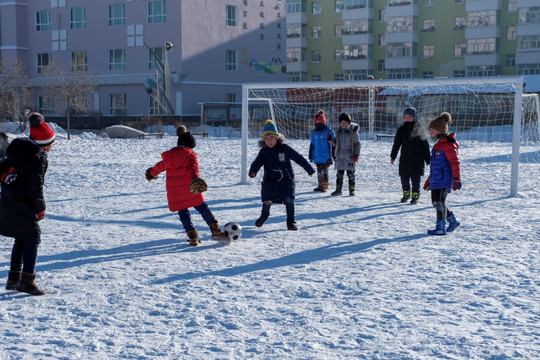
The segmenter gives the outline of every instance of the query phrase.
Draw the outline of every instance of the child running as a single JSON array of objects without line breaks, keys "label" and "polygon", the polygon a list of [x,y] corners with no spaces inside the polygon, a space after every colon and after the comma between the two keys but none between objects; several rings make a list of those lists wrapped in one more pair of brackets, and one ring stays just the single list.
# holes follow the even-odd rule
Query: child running
[{"label": "child running", "polygon": [[254,224],[258,227],[262,227],[269,216],[272,203],[284,203],[286,208],[287,221],[287,230],[299,230],[295,223],[295,210],[294,206],[295,190],[295,185],[294,174],[291,161],[292,160],[301,166],[310,176],[316,172],[308,161],[301,155],[288,145],[284,143],[285,140],[283,135],[278,133],[278,129],[272,120],[266,120],[262,133],[262,138],[259,142],[260,151],[251,165],[248,174],[253,179],[262,166],[264,169],[263,178],[261,186],[262,211],[260,216]]},{"label": "child running", "polygon": [[[460,165],[458,154],[459,144],[456,139],[455,134],[448,132],[448,126],[452,122],[451,115],[447,112],[443,112],[440,116],[433,120],[429,125],[429,130],[430,136],[435,142],[431,154],[430,174],[423,187],[426,191],[431,190],[432,203],[436,211],[437,218],[435,230],[428,230],[428,234],[433,235],[444,235],[448,232],[454,231],[460,224],[457,220],[453,212],[450,211],[446,205],[446,198],[449,192],[461,189],[460,170]],[[445,228],[446,219],[449,223],[449,227]]]},{"label": "child running", "polygon": [[336,137],[333,131],[327,123],[324,111],[320,109],[314,119],[314,123],[315,129],[312,131],[311,136],[309,152],[309,160],[315,163],[317,172],[318,186],[312,190],[319,192],[326,192],[329,185],[329,177],[328,172],[329,168],[332,163],[332,147],[327,140],[329,134],[332,138]]}]

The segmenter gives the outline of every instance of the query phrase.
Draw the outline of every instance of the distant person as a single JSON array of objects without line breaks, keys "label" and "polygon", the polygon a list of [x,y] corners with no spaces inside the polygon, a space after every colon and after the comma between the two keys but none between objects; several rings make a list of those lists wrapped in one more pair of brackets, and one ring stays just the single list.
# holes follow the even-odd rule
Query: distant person
[{"label": "distant person", "polygon": [[411,197],[411,204],[415,204],[419,201],[421,177],[424,175],[424,163],[430,165],[430,157],[429,144],[423,128],[417,120],[417,110],[413,107],[407,107],[403,113],[403,123],[397,130],[390,156],[390,161],[393,165],[401,148],[401,153],[399,161],[399,174],[401,181],[403,194],[401,200],[402,203],[407,202]]},{"label": "distant person", "polygon": [[166,171],[166,187],[169,210],[172,212],[178,212],[180,220],[187,234],[189,242],[191,246],[196,246],[200,244],[200,240],[199,235],[191,220],[190,207],[194,207],[201,215],[210,228],[212,238],[219,240],[224,240],[225,238],[221,232],[219,223],[215,218],[205,201],[202,193],[207,190],[207,185],[205,181],[199,177],[199,167],[197,155],[193,150],[196,145],[195,139],[190,132],[189,133],[183,124],[177,130],[178,139],[177,146],[161,154],[162,160],[150,168],[146,170],[145,176],[148,181],[155,179],[159,173]]},{"label": "distant person", "polygon": [[270,210],[272,203],[281,203],[285,204],[286,210],[286,221],[288,230],[298,230],[295,220],[295,209],[294,205],[295,193],[295,177],[292,166],[291,160],[299,164],[310,176],[316,172],[308,161],[300,154],[291,147],[284,143],[285,139],[283,135],[278,133],[278,129],[272,120],[266,120],[265,124],[262,131],[262,140],[259,141],[260,150],[257,156],[251,165],[248,174],[253,179],[262,166],[264,169],[263,177],[261,188],[262,211],[260,216],[254,224],[258,227],[262,227],[270,215]]},{"label": "distant person", "polygon": [[319,192],[326,192],[329,185],[329,168],[332,163],[332,147],[327,140],[329,135],[334,138],[335,134],[328,124],[323,110],[319,110],[314,119],[314,130],[312,130],[309,151],[309,160],[315,163],[317,172],[318,186],[312,190]]},{"label": "distant person", "polygon": [[6,286],[6,290],[16,290],[34,295],[43,295],[47,293],[35,283],[36,276],[35,271],[38,249],[41,242],[41,230],[38,222],[44,219],[45,215],[46,205],[43,193],[44,180],[48,166],[47,154],[52,148],[55,137],[53,130],[45,123],[43,115],[36,113],[31,113],[28,118],[30,131],[29,138],[16,138],[9,145],[6,150],[7,157],[0,164],[1,195],[0,200],[0,234],[15,239],[11,255],[10,269]]},{"label": "distant person", "polygon": [[[461,223],[457,220],[453,212],[449,210],[446,204],[446,198],[449,192],[461,189],[462,186],[460,178],[460,162],[458,156],[459,143],[457,141],[454,133],[448,133],[448,127],[452,122],[451,115],[444,111],[440,116],[433,120],[429,125],[429,130],[430,136],[435,142],[431,152],[431,157],[430,174],[423,187],[426,191],[431,190],[432,203],[436,211],[437,220],[435,230],[428,230],[428,234],[433,235],[446,235],[446,233],[454,231]],[[444,228],[447,220],[449,224],[448,228]]]},{"label": "distant person", "polygon": [[359,138],[359,125],[355,123],[351,123],[351,116],[347,113],[343,113],[339,115],[339,126],[334,138],[330,135],[326,138],[334,148],[335,168],[337,170],[336,181],[336,190],[330,194],[333,196],[341,196],[345,172],[347,173],[349,190],[349,196],[355,196],[355,173],[356,165],[359,159],[361,145]]}]

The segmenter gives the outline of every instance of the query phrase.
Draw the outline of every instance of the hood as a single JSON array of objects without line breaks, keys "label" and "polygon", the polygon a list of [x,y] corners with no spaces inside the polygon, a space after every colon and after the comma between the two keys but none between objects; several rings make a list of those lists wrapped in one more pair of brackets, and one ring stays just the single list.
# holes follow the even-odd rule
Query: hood
[{"label": "hood", "polygon": [[6,150],[6,157],[14,163],[17,163],[25,160],[33,156],[37,153],[42,152],[46,157],[46,152],[42,148],[29,138],[16,138],[9,144]]},{"label": "hood", "polygon": [[188,158],[192,156],[193,150],[187,147],[183,146],[179,146],[171,149],[161,154],[163,160],[168,168],[178,168],[185,165],[188,161]]}]

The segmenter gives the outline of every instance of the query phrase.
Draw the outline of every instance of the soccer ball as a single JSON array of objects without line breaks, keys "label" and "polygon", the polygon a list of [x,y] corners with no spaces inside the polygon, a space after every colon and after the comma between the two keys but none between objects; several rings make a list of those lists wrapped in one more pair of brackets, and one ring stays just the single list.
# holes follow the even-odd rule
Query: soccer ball
[{"label": "soccer ball", "polygon": [[223,228],[223,232],[226,238],[227,238],[232,241],[233,240],[237,240],[241,238],[242,234],[242,228],[238,223],[234,222],[228,222]]}]

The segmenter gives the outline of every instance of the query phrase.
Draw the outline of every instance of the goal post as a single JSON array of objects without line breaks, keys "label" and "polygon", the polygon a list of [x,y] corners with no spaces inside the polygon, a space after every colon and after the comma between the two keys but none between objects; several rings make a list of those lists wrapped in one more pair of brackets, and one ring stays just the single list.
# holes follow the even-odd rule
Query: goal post
[{"label": "goal post", "polygon": [[[457,133],[459,140],[470,140],[508,143],[512,145],[510,184],[510,195],[516,196],[520,155],[520,144],[532,141],[539,143],[538,120],[538,110],[533,104],[538,104],[538,96],[523,93],[523,76],[500,76],[499,77],[372,80],[345,82],[309,82],[246,84],[242,85],[242,149],[241,182],[247,183],[247,154],[249,138],[258,138],[266,119],[272,119],[287,139],[309,139],[313,125],[313,119],[318,110],[324,110],[327,120],[335,130],[338,125],[338,115],[343,112],[349,113],[354,123],[359,123],[361,139],[373,141],[393,137],[397,128],[402,122],[402,114],[405,107],[414,106],[418,112],[417,118],[426,128],[430,121],[444,111],[450,112],[454,121],[450,129]],[[522,109],[526,102],[529,110]]]}]

